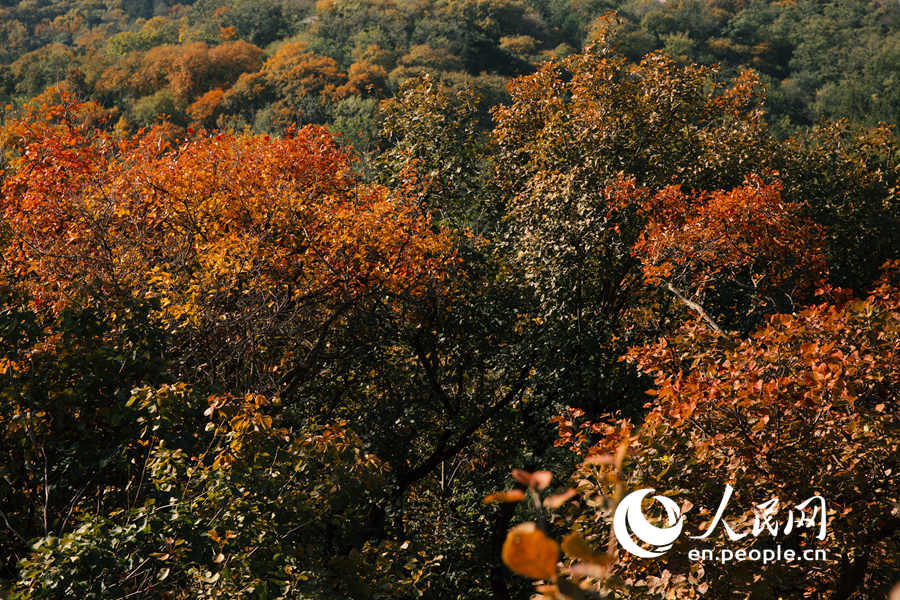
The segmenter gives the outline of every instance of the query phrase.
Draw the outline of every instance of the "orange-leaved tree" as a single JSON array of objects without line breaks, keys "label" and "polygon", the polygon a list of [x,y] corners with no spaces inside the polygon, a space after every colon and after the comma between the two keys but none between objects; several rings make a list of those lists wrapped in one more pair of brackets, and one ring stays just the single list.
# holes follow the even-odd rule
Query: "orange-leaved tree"
[{"label": "orange-leaved tree", "polygon": [[621,208],[630,209],[636,205],[646,222],[631,250],[641,263],[645,283],[663,287],[705,319],[706,323],[724,335],[717,320],[734,327],[753,325],[759,315],[776,310],[789,310],[809,298],[828,273],[823,242],[824,229],[803,214],[803,204],[782,197],[780,181],[767,182],[760,176],[751,173],[742,185],[728,191],[687,193],[678,186],[669,186],[654,194],[642,189],[620,196]]},{"label": "orange-leaved tree", "polygon": [[[503,556],[512,571],[547,583],[537,587],[543,598],[561,600],[591,597],[600,592],[628,598],[772,597],[845,599],[883,597],[894,582],[900,522],[896,482],[900,444],[896,424],[900,383],[900,291],[887,280],[864,299],[813,304],[796,313],[770,315],[762,326],[738,343],[727,341],[699,320],[688,323],[677,332],[630,351],[625,358],[654,379],[647,415],[639,424],[610,418],[597,423],[560,419],[561,445],[569,444],[587,456],[575,476],[576,488],[562,497],[567,515],[574,531],[563,541],[563,563],[555,542],[542,533],[524,533],[521,526],[510,531],[507,543],[518,549]],[[622,549],[612,531],[613,513],[626,492],[648,487],[676,502],[686,523],[680,537],[651,560]],[[818,496],[824,499],[818,512],[799,513],[797,507]],[[691,550],[713,549],[713,560],[690,558]],[[585,452],[579,443],[598,433],[603,436]],[[650,519],[658,528],[674,524],[660,514]],[[490,499],[517,502],[525,496],[508,493]],[[543,501],[544,508],[557,509],[562,504],[552,496]],[[766,564],[751,558],[769,550],[774,554]],[[715,516],[725,496],[724,524]],[[794,553],[792,560],[780,558],[785,548]],[[738,560],[724,560],[725,548]]]},{"label": "orange-leaved tree", "polygon": [[96,304],[113,310],[119,301],[138,300],[158,303],[157,317],[183,338],[183,361],[232,379],[221,383],[278,390],[309,370],[343,317],[369,302],[393,303],[436,291],[447,285],[446,267],[455,260],[445,237],[403,192],[362,183],[352,169],[353,157],[322,128],[305,128],[283,138],[201,133],[174,141],[159,127],[132,138],[116,138],[79,118],[80,104],[69,104],[33,107],[7,126],[6,137],[14,143],[2,189],[2,210],[8,231],[4,249],[4,274],[11,285],[31,295],[33,304],[60,310],[69,305]]},{"label": "orange-leaved tree", "polygon": [[[555,541],[514,528],[507,539],[523,546],[505,559],[520,574],[553,582],[538,588],[545,598],[568,599],[602,591],[642,598],[744,597],[861,598],[885,594],[892,581],[900,522],[895,481],[900,444],[896,424],[900,378],[900,301],[896,280],[898,263],[886,263],[882,281],[865,299],[851,299],[846,290],[825,286],[812,293],[827,271],[821,240],[822,229],[802,217],[796,205],[780,199],[777,186],[753,177],[737,189],[690,196],[673,186],[653,195],[626,182],[617,198],[618,210],[637,208],[646,213],[647,224],[631,249],[642,264],[645,284],[664,284],[699,317],[630,350],[623,358],[654,380],[647,413],[639,422],[610,418],[576,424],[582,410],[559,419],[561,443],[588,455],[576,474],[578,501],[567,509],[575,530],[561,545],[570,560],[556,566]],[[611,530],[612,516],[626,491],[647,487],[678,501],[688,523],[683,534],[652,561],[621,548]],[[728,549],[731,553],[772,550],[779,544],[799,555],[809,550],[825,550],[825,558],[813,560],[728,561],[690,559],[691,549]],[[740,321],[750,311],[767,315],[745,335],[720,328],[701,301],[723,285],[737,285],[740,303],[715,305],[715,313]],[[814,496],[823,498],[816,529],[786,525],[795,508]],[[723,495],[728,501],[725,522],[708,541],[691,540],[713,526]],[[792,300],[808,303],[792,312],[772,312],[793,307]]]},{"label": "orange-leaved tree", "polygon": [[[562,444],[588,455],[574,476],[574,489],[541,501],[532,493],[538,519],[510,530],[503,558],[513,572],[546,582],[536,588],[544,598],[641,597],[870,597],[886,593],[896,563],[897,497],[891,478],[897,468],[896,419],[900,338],[897,288],[890,275],[864,300],[848,300],[848,291],[828,286],[827,279],[836,248],[828,246],[832,224],[797,191],[797,173],[782,184],[777,166],[797,159],[773,144],[751,102],[752,77],[707,97],[710,73],[680,72],[661,58],[651,57],[635,68],[607,53],[550,65],[512,85],[515,105],[497,111],[501,124],[496,133],[509,186],[514,255],[555,321],[566,315],[565,330],[575,337],[601,323],[600,303],[626,295],[609,337],[629,336],[633,348],[623,357],[654,382],[646,414],[633,421],[590,414],[591,422],[578,423],[583,404],[558,419]],[[689,524],[671,549],[652,561],[619,548],[611,527],[616,507],[629,491],[647,487],[678,502]],[[759,551],[780,542],[794,550],[829,550],[830,560],[803,562],[718,562],[691,560],[688,554],[715,514],[727,483],[735,487],[725,519],[740,535],[753,528],[766,500],[779,499],[782,538],[760,535],[725,538],[720,526],[704,546]],[[806,528],[783,531],[790,508],[817,494],[826,498],[828,535],[823,541]],[[571,519],[574,531],[557,546],[558,508]],[[514,503],[527,496],[513,491],[490,498]],[[655,86],[664,77],[677,84],[668,96]],[[692,119],[684,120],[690,98],[700,105]],[[653,515],[652,523],[666,526],[666,514]]]},{"label": "orange-leaved tree", "polygon": [[[405,190],[364,183],[352,169],[354,157],[322,128],[304,128],[282,138],[200,132],[181,139],[163,126],[125,138],[107,132],[100,107],[50,97],[5,124],[2,133],[5,171],[0,190],[0,303],[0,439],[1,473],[11,484],[0,491],[4,523],[0,539],[4,576],[28,553],[32,539],[62,537],[81,521],[106,512],[120,524],[128,510],[149,500],[148,470],[134,467],[149,460],[147,441],[135,438],[135,409],[125,404],[133,387],[171,384],[192,389],[192,403],[174,407],[177,418],[157,446],[181,451],[179,459],[199,456],[219,434],[203,429],[204,396],[213,393],[272,399],[248,427],[263,427],[273,417],[301,439],[306,425],[338,421],[317,391],[342,385],[338,376],[315,377],[369,344],[374,322],[396,319],[414,323],[418,314],[451,288],[450,271],[457,261],[449,239]],[[365,519],[350,520],[360,532],[351,545],[360,546],[374,533]],[[368,517],[373,499],[366,495],[350,508]],[[91,543],[109,547],[99,530],[83,531]],[[305,396],[298,390],[314,379],[319,387]],[[299,471],[290,466],[284,475],[293,482]],[[207,531],[192,522],[191,535]]]}]

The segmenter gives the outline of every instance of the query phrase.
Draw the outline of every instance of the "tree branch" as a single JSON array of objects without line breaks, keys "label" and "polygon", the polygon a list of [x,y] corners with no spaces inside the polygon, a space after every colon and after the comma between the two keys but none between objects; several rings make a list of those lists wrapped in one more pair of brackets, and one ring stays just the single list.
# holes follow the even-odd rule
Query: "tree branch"
[{"label": "tree branch", "polygon": [[673,286],[670,282],[666,282],[667,289],[677,298],[689,308],[700,316],[703,321],[715,332],[731,347],[735,346],[734,342],[729,335],[725,333],[703,308],[702,306],[690,300],[679,290]]},{"label": "tree branch", "polygon": [[426,476],[442,462],[454,456],[469,445],[475,432],[492,419],[524,389],[530,365],[522,370],[515,385],[501,398],[488,408],[464,430],[453,444],[448,444],[450,437],[450,432],[446,432],[439,441],[431,455],[420,464],[398,477],[398,489],[394,497],[400,497],[413,483]]},{"label": "tree branch", "polygon": [[13,527],[4,511],[0,508],[0,518],[2,518],[8,530],[23,544],[27,544],[27,540]]}]

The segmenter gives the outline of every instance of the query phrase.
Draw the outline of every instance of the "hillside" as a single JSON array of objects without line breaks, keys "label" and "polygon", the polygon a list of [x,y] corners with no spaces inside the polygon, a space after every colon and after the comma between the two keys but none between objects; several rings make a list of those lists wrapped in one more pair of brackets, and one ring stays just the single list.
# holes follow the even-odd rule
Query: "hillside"
[{"label": "hillside", "polygon": [[[684,62],[722,65],[724,77],[748,67],[759,71],[769,91],[768,110],[779,131],[788,132],[824,119],[846,118],[854,122],[896,124],[900,115],[900,6],[888,0],[793,1],[689,0],[662,2],[655,0],[475,0],[402,1],[376,0],[199,0],[194,3],[85,1],[5,0],[0,8],[0,102],[18,105],[59,83],[80,97],[113,109],[120,128],[130,130],[156,122],[163,115],[181,126],[277,132],[289,124],[326,123],[343,132],[361,151],[369,148],[378,132],[376,100],[395,93],[405,79],[427,71],[458,87],[467,82],[480,88],[491,104],[505,97],[505,79],[529,72],[540,62],[572,53],[601,28],[611,28],[613,44],[633,61],[656,49]],[[618,10],[618,20],[610,25],[604,12]]]},{"label": "hillside", "polygon": [[204,0],[185,5],[0,0],[3,112],[0,124],[0,599],[23,600],[897,600],[900,566],[900,176],[897,2],[513,0]]}]

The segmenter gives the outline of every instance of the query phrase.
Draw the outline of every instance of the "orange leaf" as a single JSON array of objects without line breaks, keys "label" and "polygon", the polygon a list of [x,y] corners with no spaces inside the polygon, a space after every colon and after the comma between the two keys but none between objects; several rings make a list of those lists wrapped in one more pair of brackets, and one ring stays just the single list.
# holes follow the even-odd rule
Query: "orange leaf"
[{"label": "orange leaf", "polygon": [[547,497],[543,502],[545,509],[554,510],[558,508],[574,497],[578,493],[573,489],[569,489],[564,492]]},{"label": "orange leaf", "polygon": [[530,488],[535,489],[542,490],[548,486],[552,479],[552,473],[543,470],[532,473],[519,469],[512,469],[512,476],[516,481]]},{"label": "orange leaf", "polygon": [[559,546],[556,542],[549,538],[532,522],[527,522],[519,525],[510,530],[503,545],[502,552],[502,559],[508,568],[517,574],[536,579],[555,579],[556,573],[556,566],[559,556]]},{"label": "orange leaf", "polygon": [[485,504],[501,502],[519,502],[525,498],[524,490],[516,489],[504,491],[492,493],[483,499],[483,503]]}]

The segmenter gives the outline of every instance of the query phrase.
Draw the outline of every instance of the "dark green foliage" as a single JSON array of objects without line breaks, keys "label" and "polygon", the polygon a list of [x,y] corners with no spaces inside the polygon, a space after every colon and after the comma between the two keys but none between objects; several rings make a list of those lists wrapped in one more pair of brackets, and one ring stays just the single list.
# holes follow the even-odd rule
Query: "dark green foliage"
[{"label": "dark green foliage", "polygon": [[[7,576],[14,571],[16,561],[26,556],[28,541],[69,531],[78,515],[73,512],[82,496],[92,497],[104,489],[104,503],[115,506],[128,503],[127,483],[134,475],[133,412],[124,405],[134,384],[164,380],[164,334],[149,324],[146,307],[135,306],[112,313],[95,309],[65,311],[57,318],[49,320],[8,299],[0,315],[0,338],[3,366],[0,378],[0,417],[7,426],[0,447],[0,477],[5,482],[0,489],[0,503],[5,517],[17,525],[0,531],[0,572]],[[52,485],[52,493],[44,493],[48,480]]]}]

